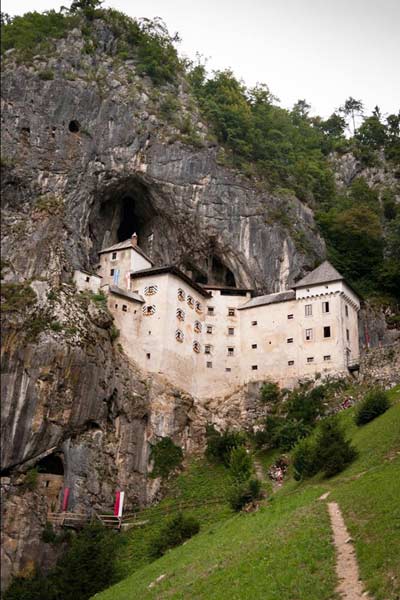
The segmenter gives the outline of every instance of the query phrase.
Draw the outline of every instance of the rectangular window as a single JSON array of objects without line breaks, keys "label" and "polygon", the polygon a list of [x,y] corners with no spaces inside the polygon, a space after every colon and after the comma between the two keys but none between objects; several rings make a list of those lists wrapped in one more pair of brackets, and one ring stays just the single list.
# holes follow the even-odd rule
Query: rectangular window
[{"label": "rectangular window", "polygon": [[253,344],[251,345],[252,349],[256,349],[257,348],[257,344]]},{"label": "rectangular window", "polygon": [[293,338],[288,338],[287,341],[287,343],[293,343]]},{"label": "rectangular window", "polygon": [[235,316],[235,309],[233,308],[228,308],[228,316]]},{"label": "rectangular window", "polygon": [[348,305],[346,303],[345,308],[345,314],[347,318],[349,315]]},{"label": "rectangular window", "polygon": [[313,338],[313,330],[311,329],[306,329],[305,332],[305,337],[306,341],[311,341]]},{"label": "rectangular window", "polygon": [[324,313],[328,313],[330,312],[329,307],[329,302],[325,301],[323,302],[322,303],[322,312]]},{"label": "rectangular window", "polygon": [[289,362],[288,360],[288,365],[291,366],[295,365],[294,364],[294,360],[290,360]]},{"label": "rectangular window", "polygon": [[127,312],[127,305],[122,305],[122,310],[123,312]]},{"label": "rectangular window", "polygon": [[149,353],[146,354],[147,359],[150,359],[151,358],[151,354]]},{"label": "rectangular window", "polygon": [[346,329],[346,337],[347,341],[350,341],[350,334],[349,329]]},{"label": "rectangular window", "polygon": [[113,252],[112,255],[112,260],[115,260],[117,257],[117,252]]},{"label": "rectangular window", "polygon": [[253,370],[258,370],[258,366],[256,365],[252,365],[251,368]]},{"label": "rectangular window", "polygon": [[151,335],[152,332],[149,330],[148,333],[148,335]]},{"label": "rectangular window", "polygon": [[208,368],[212,368],[212,362],[208,361],[207,363],[206,361],[206,367]]},{"label": "rectangular window", "polygon": [[330,361],[331,359],[331,355],[326,355],[323,357],[324,361]]},{"label": "rectangular window", "polygon": [[115,271],[116,270],[112,269],[110,271],[110,275],[113,276]]},{"label": "rectangular window", "polygon": [[214,307],[209,306],[208,309],[208,315],[214,315]]},{"label": "rectangular window", "polygon": [[118,307],[118,304],[115,304],[115,309],[119,308]]},{"label": "rectangular window", "polygon": [[228,330],[228,335],[234,335],[234,328],[229,327]]},{"label": "rectangular window", "polygon": [[226,367],[225,370],[227,372],[231,372],[231,368],[230,367]]},{"label": "rectangular window", "polygon": [[288,314],[287,317],[289,320],[293,319],[294,317],[294,315],[292,314]]},{"label": "rectangular window", "polygon": [[205,348],[205,354],[211,354],[211,347],[210,345],[206,345]]},{"label": "rectangular window", "polygon": [[228,356],[233,356],[234,354],[234,347],[228,347],[227,352]]},{"label": "rectangular window", "polygon": [[314,359],[314,357],[307,357],[307,363],[313,363]]},{"label": "rectangular window", "polygon": [[329,326],[324,326],[324,330],[323,328],[324,334],[324,338],[328,338],[331,337],[331,327]]},{"label": "rectangular window", "polygon": [[212,327],[211,325],[207,325],[206,330],[207,334],[212,334],[213,330],[212,331]]},{"label": "rectangular window", "polygon": [[312,316],[312,306],[310,303],[309,305],[305,305],[305,316]]},{"label": "rectangular window", "polygon": [[86,282],[89,282],[90,281],[90,277],[87,276],[85,279]]},{"label": "rectangular window", "polygon": [[257,321],[252,321],[251,324],[252,326],[256,326],[257,325]]}]

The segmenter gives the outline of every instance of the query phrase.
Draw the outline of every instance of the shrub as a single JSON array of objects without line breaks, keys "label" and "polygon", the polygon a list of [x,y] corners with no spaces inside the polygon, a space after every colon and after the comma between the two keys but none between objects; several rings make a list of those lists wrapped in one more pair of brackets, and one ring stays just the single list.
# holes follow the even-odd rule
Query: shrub
[{"label": "shrub", "polygon": [[266,433],[269,434],[269,443],[271,447],[279,448],[285,451],[289,450],[296,444],[298,440],[308,435],[311,431],[311,427],[307,425],[302,421],[288,418],[289,417],[274,417],[272,416],[267,418],[265,422],[266,426]]},{"label": "shrub", "polygon": [[1,287],[2,311],[12,312],[16,312],[24,310],[33,304],[36,300],[36,294],[28,283],[11,282],[9,283],[4,283]]},{"label": "shrub", "polygon": [[339,424],[337,417],[331,417],[322,421],[316,436],[316,460],[319,465],[319,470],[323,471],[326,477],[332,476],[340,472],[349,464],[354,460],[357,455],[356,450],[350,445],[349,441],[345,439],[344,434]]},{"label": "shrub", "polygon": [[50,323],[50,329],[55,332],[59,332],[62,331],[63,327],[63,325],[58,321],[54,321]]},{"label": "shrub", "polygon": [[52,524],[50,522],[46,522],[45,526],[42,532],[41,538],[44,543],[55,543],[57,538],[56,532],[55,534]]},{"label": "shrub", "polygon": [[27,471],[26,476],[25,474],[24,484],[25,488],[26,488],[32,491],[36,489],[38,481],[38,470],[36,467]]},{"label": "shrub", "polygon": [[299,441],[296,446],[293,453],[293,458],[294,478],[298,481],[304,477],[311,477],[317,473],[319,466],[316,457],[316,448],[315,439],[310,436]]},{"label": "shrub", "polygon": [[355,418],[357,425],[362,425],[371,421],[388,410],[390,403],[387,392],[382,389],[377,388],[370,391],[358,407],[356,411]]},{"label": "shrub", "polygon": [[186,516],[181,512],[167,522],[156,537],[152,540],[150,548],[150,554],[153,558],[157,558],[163,555],[167,549],[175,547],[181,544],[186,540],[190,538],[198,532],[200,528],[199,522],[194,517]]},{"label": "shrub", "polygon": [[181,465],[183,457],[183,452],[181,448],[174,443],[170,437],[165,437],[151,447],[150,456],[154,463],[152,473],[149,475],[154,478],[159,477],[167,478],[171,472]]},{"label": "shrub", "polygon": [[258,499],[262,497],[261,487],[261,483],[259,479],[253,478],[255,479],[249,479],[244,482],[235,482],[228,494],[228,501],[233,510],[238,511],[242,510],[243,507],[250,502]]},{"label": "shrub", "polygon": [[208,459],[221,463],[228,467],[230,463],[230,456],[233,449],[244,445],[245,439],[242,433],[227,430],[221,433],[218,432],[213,425],[208,425],[206,429],[207,444],[206,455]]},{"label": "shrub", "polygon": [[45,81],[54,79],[54,74],[52,70],[48,69],[40,71],[38,75],[40,79]]},{"label": "shrub", "polygon": [[277,383],[267,381],[262,385],[261,390],[261,400],[263,404],[274,404],[281,398],[281,394],[280,389]]},{"label": "shrub", "polygon": [[119,329],[113,324],[112,324],[109,330],[109,332],[111,340],[112,341],[116,340],[119,337],[120,333]]},{"label": "shrub", "polygon": [[239,446],[232,449],[230,453],[229,470],[231,475],[235,480],[239,482],[243,482],[249,479],[252,473],[252,459],[250,455],[244,446]]}]

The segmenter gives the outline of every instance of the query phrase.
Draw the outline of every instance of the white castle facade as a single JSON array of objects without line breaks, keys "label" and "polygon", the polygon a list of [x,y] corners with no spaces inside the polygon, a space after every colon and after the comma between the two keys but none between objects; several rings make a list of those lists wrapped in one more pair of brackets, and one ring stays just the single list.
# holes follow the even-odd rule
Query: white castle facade
[{"label": "white castle facade", "polygon": [[75,279],[78,289],[102,290],[108,295],[108,307],[120,332],[119,340],[126,354],[148,372],[158,373],[174,384],[197,397],[204,398],[230,394],[247,382],[270,380],[278,382],[281,386],[292,387],[301,379],[309,377],[347,374],[349,368],[359,357],[358,326],[359,297],[327,260],[296,284],[293,289],[262,296],[253,296],[252,290],[198,284],[174,266],[156,267],[140,248],[135,235],[130,239],[100,251],[99,276],[76,270]]}]

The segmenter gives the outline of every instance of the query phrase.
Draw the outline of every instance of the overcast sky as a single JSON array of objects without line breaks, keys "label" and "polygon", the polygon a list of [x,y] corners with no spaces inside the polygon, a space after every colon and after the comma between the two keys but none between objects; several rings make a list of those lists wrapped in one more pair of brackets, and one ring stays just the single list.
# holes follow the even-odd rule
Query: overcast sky
[{"label": "overcast sky", "polygon": [[[116,8],[134,17],[163,17],[171,33],[178,31],[183,41],[178,45],[179,53],[194,58],[197,51],[209,59],[208,64],[209,69],[223,69],[229,67],[250,86],[260,82],[267,83],[273,93],[280,98],[282,106],[289,107],[299,98],[305,98],[312,106],[312,112],[326,116],[341,105],[349,95],[362,100],[369,111],[378,103],[384,113],[398,112],[400,104],[400,33],[400,0],[199,0],[195,2],[186,0],[105,0],[104,6]],[[43,0],[2,0],[2,10],[12,15],[20,14],[33,9],[40,11],[71,4],[69,0]]]}]

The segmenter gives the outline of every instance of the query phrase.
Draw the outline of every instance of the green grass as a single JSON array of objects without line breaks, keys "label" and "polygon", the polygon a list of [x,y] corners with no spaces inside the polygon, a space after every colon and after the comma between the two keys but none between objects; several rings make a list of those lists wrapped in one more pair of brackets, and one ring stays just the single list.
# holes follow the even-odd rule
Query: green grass
[{"label": "green grass", "polygon": [[[203,525],[200,533],[180,547],[173,549],[157,561],[147,564],[141,556],[138,532],[133,533],[129,543],[131,565],[125,560],[125,571],[133,573],[113,587],[95,596],[96,600],[113,600],[157,598],[187,599],[312,600],[336,599],[335,555],[326,504],[318,500],[322,493],[329,490],[331,499],[338,502],[354,542],[363,582],[374,600],[397,600],[400,592],[400,386],[390,392],[393,407],[366,426],[357,427],[354,422],[354,409],[343,411],[339,417],[360,454],[351,466],[335,477],[325,481],[319,476],[305,482],[289,481],[255,513],[232,515],[226,507],[218,513],[204,508],[196,515]],[[166,506],[177,498],[206,497],[212,489],[217,496],[228,483],[226,471],[208,467],[202,460],[192,464],[188,472],[173,482],[170,492],[176,498],[163,501]],[[266,469],[275,456],[267,453],[256,456]],[[143,545],[145,536],[149,541],[151,532],[140,532]],[[149,587],[162,574],[162,580]]]}]

